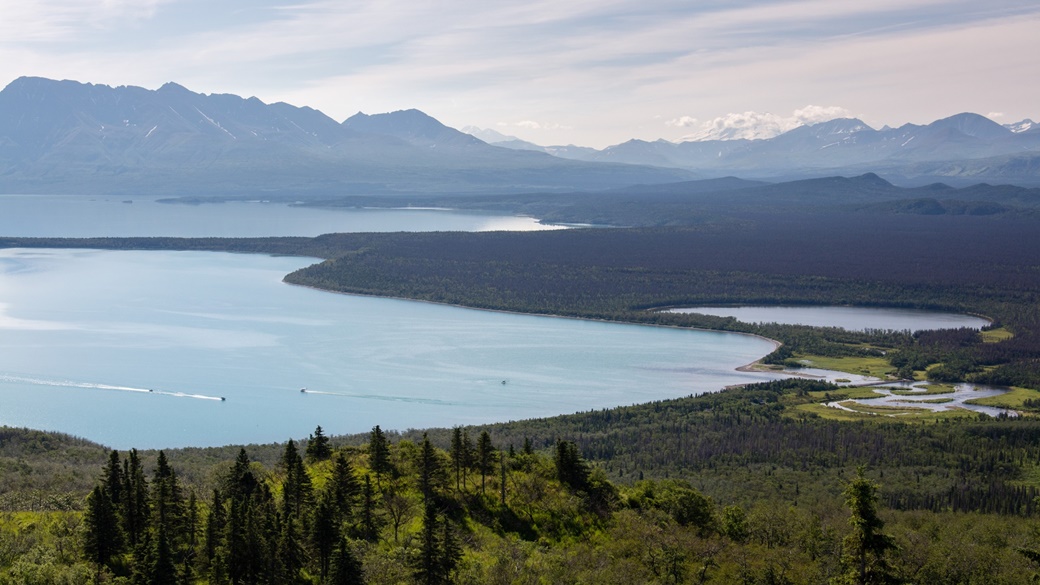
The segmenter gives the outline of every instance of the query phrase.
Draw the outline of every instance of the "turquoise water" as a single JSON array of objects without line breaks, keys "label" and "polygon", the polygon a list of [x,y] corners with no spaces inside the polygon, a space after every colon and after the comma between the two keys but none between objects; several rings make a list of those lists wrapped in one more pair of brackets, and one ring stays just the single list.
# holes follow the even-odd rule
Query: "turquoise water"
[{"label": "turquoise water", "polygon": [[746,323],[776,323],[825,327],[840,327],[848,330],[859,331],[873,329],[901,331],[905,330],[916,331],[921,330],[965,327],[979,329],[989,324],[988,320],[976,316],[915,310],[841,306],[736,306],[732,307],[698,307],[671,309],[672,312],[696,313],[726,317],[731,316]]},{"label": "turquoise water", "polygon": [[0,424],[60,431],[93,439],[115,448],[197,446],[276,441],[305,436],[319,424],[332,434],[368,431],[374,424],[400,429],[513,420],[682,396],[776,376],[733,371],[771,351],[771,342],[749,336],[496,313],[414,302],[333,294],[281,283],[284,274],[313,262],[308,259],[220,253],[10,249],[0,253]]}]

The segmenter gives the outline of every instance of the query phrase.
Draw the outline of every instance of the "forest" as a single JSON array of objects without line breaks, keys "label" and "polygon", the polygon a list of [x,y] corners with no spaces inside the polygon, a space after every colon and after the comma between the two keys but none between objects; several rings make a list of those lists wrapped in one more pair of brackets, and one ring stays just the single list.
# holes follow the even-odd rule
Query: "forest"
[{"label": "forest", "polygon": [[[508,425],[397,434],[375,427],[365,435],[329,438],[318,427],[308,438],[274,445],[209,450],[208,459],[186,450],[121,453],[94,446],[87,494],[65,500],[67,507],[0,512],[0,583],[301,583],[913,583],[1024,583],[1034,579],[1040,566],[1040,532],[1031,492],[1016,497],[1012,488],[946,501],[904,499],[899,489],[940,494],[943,469],[955,484],[985,485],[989,472],[1012,487],[1019,463],[1035,466],[1037,425],[1031,421],[978,421],[968,424],[911,425],[843,424],[813,428],[819,421],[791,420],[789,430],[765,425],[765,432],[731,444],[725,440],[784,416],[786,398],[817,390],[820,383],[795,380],[666,403]],[[75,439],[5,428],[3,460],[20,453],[87,448]],[[628,469],[625,482],[610,479],[606,465],[584,458],[585,449]],[[632,432],[642,434],[637,457],[609,457],[606,449],[622,450]],[[673,442],[715,434],[722,439],[676,449]],[[583,444],[548,436],[555,432],[587,438]],[[987,499],[1003,509],[973,512]],[[771,441],[782,445],[783,457],[763,444]],[[651,411],[668,412],[658,423]],[[790,486],[792,470],[803,474]],[[681,420],[692,427],[676,433]],[[715,454],[708,444],[726,445]],[[946,450],[947,458],[927,462]]]}]

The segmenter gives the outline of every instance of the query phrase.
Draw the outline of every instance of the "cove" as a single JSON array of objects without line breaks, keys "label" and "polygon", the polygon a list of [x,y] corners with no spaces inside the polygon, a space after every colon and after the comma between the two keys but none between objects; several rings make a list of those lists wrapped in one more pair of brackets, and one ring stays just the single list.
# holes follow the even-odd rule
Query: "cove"
[{"label": "cove", "polygon": [[838,327],[855,331],[862,331],[870,329],[902,331],[906,330],[915,331],[933,329],[944,329],[965,327],[979,329],[989,324],[988,320],[976,316],[928,311],[884,308],[840,306],[734,306],[730,307],[697,307],[669,309],[669,312],[692,313],[735,318],[746,323],[775,323],[821,327]]},{"label": "cove", "polygon": [[388,430],[473,424],[546,416],[696,394],[730,385],[776,379],[783,374],[734,371],[772,351],[773,342],[751,336],[490,312],[402,300],[341,295],[281,283],[282,276],[315,260],[224,253],[0,249],[0,424],[66,432],[121,449],[219,445],[280,441],[307,436],[319,424],[330,434],[365,432],[378,423]]}]

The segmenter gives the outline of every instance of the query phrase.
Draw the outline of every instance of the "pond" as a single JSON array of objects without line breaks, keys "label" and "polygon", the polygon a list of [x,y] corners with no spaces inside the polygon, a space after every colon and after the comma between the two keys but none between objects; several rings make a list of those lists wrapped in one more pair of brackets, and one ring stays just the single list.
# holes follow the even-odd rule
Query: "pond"
[{"label": "pond", "polygon": [[774,323],[823,327],[838,327],[853,331],[878,330],[912,331],[966,327],[980,329],[991,323],[985,318],[969,315],[907,309],[841,306],[734,306],[730,307],[696,307],[668,309],[669,312],[692,313],[735,318],[745,323]]}]

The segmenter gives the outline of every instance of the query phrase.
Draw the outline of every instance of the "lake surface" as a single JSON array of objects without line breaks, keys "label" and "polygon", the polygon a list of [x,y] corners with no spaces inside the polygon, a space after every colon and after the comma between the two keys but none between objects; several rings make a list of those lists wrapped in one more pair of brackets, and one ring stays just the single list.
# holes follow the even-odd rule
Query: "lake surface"
[{"label": "lake surface", "polygon": [[488,312],[415,302],[332,294],[281,283],[284,274],[313,262],[309,259],[218,253],[8,249],[0,251],[0,424],[67,432],[122,449],[280,441],[307,436],[319,424],[331,434],[365,432],[378,423],[388,430],[502,421],[644,402],[716,390],[726,385],[776,379],[778,374],[733,371],[773,350],[772,342],[749,336]]},{"label": "lake surface", "polygon": [[196,205],[159,203],[156,198],[123,198],[86,196],[0,195],[0,236],[19,237],[122,237],[145,236],[190,237],[220,236],[225,237],[310,236],[336,232],[453,231],[524,231],[558,229],[562,227],[542,225],[534,218],[429,209],[322,209],[290,206],[284,203],[250,202],[234,202]]},{"label": "lake surface", "polygon": [[862,331],[870,329],[909,331],[966,327],[980,329],[990,323],[987,319],[969,315],[902,309],[875,308],[839,306],[738,306],[734,307],[700,307],[669,309],[669,312],[702,314],[726,317],[730,316],[747,323],[776,323],[822,327],[838,327],[854,331]]}]

